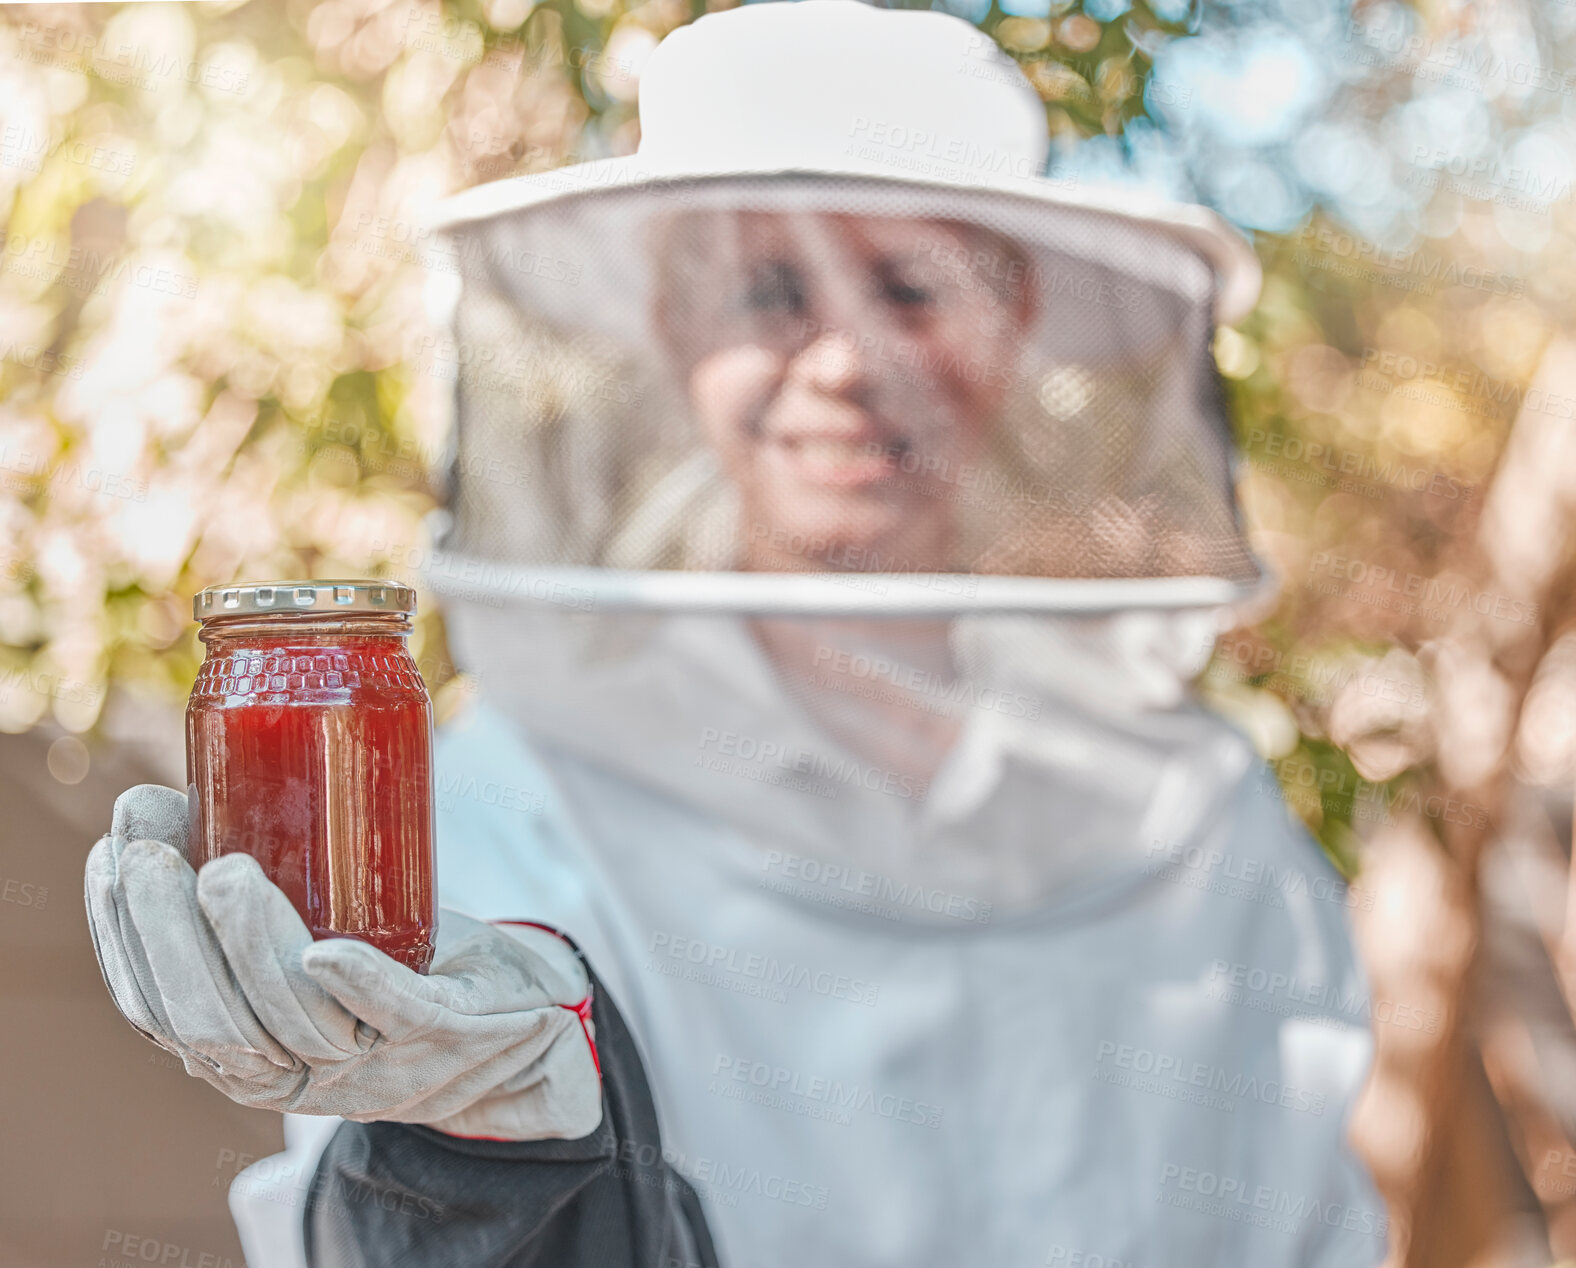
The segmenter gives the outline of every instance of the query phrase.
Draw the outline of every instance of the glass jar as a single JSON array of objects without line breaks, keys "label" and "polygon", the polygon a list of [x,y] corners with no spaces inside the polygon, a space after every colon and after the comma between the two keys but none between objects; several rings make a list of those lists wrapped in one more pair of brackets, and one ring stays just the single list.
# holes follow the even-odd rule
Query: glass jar
[{"label": "glass jar", "polygon": [[231,851],[250,853],[292,902],[315,939],[345,935],[366,941],[419,973],[428,971],[436,928],[430,698],[406,645],[415,609],[415,592],[397,584],[357,581],[290,581],[206,588],[193,601],[207,653],[186,709],[186,735],[193,867]]}]

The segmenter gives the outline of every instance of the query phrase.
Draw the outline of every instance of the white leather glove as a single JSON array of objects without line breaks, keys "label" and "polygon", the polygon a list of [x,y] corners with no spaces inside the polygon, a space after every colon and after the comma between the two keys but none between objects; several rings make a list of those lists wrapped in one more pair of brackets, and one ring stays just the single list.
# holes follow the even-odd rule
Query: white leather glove
[{"label": "white leather glove", "polygon": [[186,860],[186,795],[171,789],[143,784],[120,795],[109,834],[93,847],[86,866],[85,899],[100,967],[118,1008],[136,1028],[181,1059],[187,1068],[241,1104],[290,1112],[425,1124],[450,1134],[518,1140],[582,1137],[598,1127],[602,1110],[600,1080],[589,1027],[589,979],[575,949],[546,929],[496,927],[444,910],[431,974],[422,977],[364,942],[339,937],[315,942],[290,902],[247,854],[225,855],[195,873]]}]

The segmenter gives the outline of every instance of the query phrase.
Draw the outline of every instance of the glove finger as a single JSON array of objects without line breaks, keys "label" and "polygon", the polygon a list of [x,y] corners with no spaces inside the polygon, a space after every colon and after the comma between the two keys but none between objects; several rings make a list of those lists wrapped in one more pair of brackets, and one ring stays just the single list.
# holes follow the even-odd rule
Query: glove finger
[{"label": "glove finger", "polygon": [[[480,1119],[515,1099],[521,1088],[536,1087],[546,1076],[543,1059],[561,1044],[585,1048],[575,1016],[567,1010],[552,1006],[521,1013],[481,1018],[456,1018],[456,1029],[441,1042],[415,1043],[421,1059],[404,1061],[398,1068],[387,1062],[382,1087],[384,1103],[376,1112],[359,1116],[358,1121],[379,1119],[432,1124],[470,1110]],[[591,1082],[600,1091],[593,1068]],[[469,1134],[491,1135],[488,1130]]]},{"label": "glove finger", "polygon": [[557,932],[547,928],[510,921],[502,921],[491,927],[523,947],[527,954],[521,961],[522,970],[549,1002],[572,1006],[579,1003],[588,993],[590,984],[584,960],[574,945]]},{"label": "glove finger", "polygon": [[[95,849],[97,858],[90,853],[91,867],[85,883],[94,913],[93,927],[95,947],[124,957],[114,973],[124,991],[111,995],[139,1032],[181,1059],[188,1073],[212,1080],[219,1072],[219,1064],[213,1057],[190,1048],[178,1036],[146,955],[142,940],[129,913],[120,864],[126,841],[114,836],[104,838]],[[134,1018],[127,1009],[137,1010]]]},{"label": "glove finger", "polygon": [[111,833],[123,843],[140,840],[152,840],[168,843],[184,858],[189,859],[188,839],[189,833],[188,800],[185,793],[161,785],[143,784],[128,789],[117,798],[113,809]]},{"label": "glove finger", "polygon": [[206,864],[197,875],[196,896],[242,991],[262,1025],[284,1047],[311,1062],[333,1061],[362,1052],[372,1042],[363,1030],[358,1034],[358,1019],[301,967],[302,954],[314,940],[287,896],[265,876],[255,858],[236,852]]},{"label": "glove finger", "polygon": [[280,1112],[307,1099],[313,1073],[304,1063],[291,1070],[270,1066],[265,1073],[240,1075],[220,1069],[214,1059],[184,1048],[181,1052],[186,1073],[203,1080],[229,1099],[244,1106]]},{"label": "glove finger", "polygon": [[302,966],[306,973],[357,1018],[391,1042],[398,1043],[440,1023],[447,1009],[444,998],[453,985],[441,976],[423,977],[366,943],[350,938],[334,938],[312,943],[302,954]]},{"label": "glove finger", "polygon": [[175,1036],[199,1054],[213,1058],[225,1074],[241,1078],[264,1077],[276,1069],[296,1069],[300,1061],[280,1046],[258,1021],[197,904],[195,874],[169,845],[144,839],[127,845],[119,862],[127,907],[140,938]]},{"label": "glove finger", "polygon": [[[567,989],[570,979],[564,965],[555,966],[543,952],[573,959],[573,951],[550,934],[532,945],[497,927],[477,924],[477,931],[439,956],[434,963],[434,978],[446,983],[446,1001],[453,1010],[473,1016],[528,1011],[560,1003],[574,1003],[585,994]],[[444,912],[443,921],[450,921],[450,913]],[[568,998],[555,998],[562,993]]]},{"label": "glove finger", "polygon": [[161,1046],[173,1051],[177,1045],[167,1016],[159,1006],[158,995],[134,928],[122,922],[114,891],[118,876],[118,853],[121,843],[106,835],[90,851],[84,873],[84,896],[95,952],[103,977],[115,1004],[132,1026]]},{"label": "glove finger", "polygon": [[589,1045],[574,1024],[574,1013],[561,1008],[555,1010],[565,1021],[542,1051],[482,1098],[438,1121],[421,1120],[440,1131],[463,1136],[483,1136],[513,1140],[580,1139],[596,1129],[602,1118],[602,1084]]}]

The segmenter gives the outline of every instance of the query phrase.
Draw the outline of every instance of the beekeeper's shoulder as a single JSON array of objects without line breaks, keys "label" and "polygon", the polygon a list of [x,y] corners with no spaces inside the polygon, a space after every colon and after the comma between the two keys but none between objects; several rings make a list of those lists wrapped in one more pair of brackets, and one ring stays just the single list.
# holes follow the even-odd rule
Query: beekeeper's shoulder
[{"label": "beekeeper's shoulder", "polygon": [[1250,881],[1262,919],[1248,923],[1256,929],[1255,946],[1244,950],[1250,960],[1277,975],[1266,988],[1285,994],[1294,1012],[1328,1016],[1331,1020],[1365,1026],[1370,1019],[1371,1003],[1353,938],[1352,919],[1355,909],[1373,899],[1360,885],[1345,877],[1302,821],[1272,762],[1254,761],[1234,791],[1230,850],[1251,864],[1238,865],[1244,880]]}]

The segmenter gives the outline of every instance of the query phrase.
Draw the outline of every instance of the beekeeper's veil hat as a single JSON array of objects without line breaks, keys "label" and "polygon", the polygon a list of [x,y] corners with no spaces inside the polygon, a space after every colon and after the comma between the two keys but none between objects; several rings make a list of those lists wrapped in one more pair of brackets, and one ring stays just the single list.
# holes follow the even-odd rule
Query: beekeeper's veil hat
[{"label": "beekeeper's veil hat", "polygon": [[899,614],[971,611],[1084,612],[1229,604],[1260,586],[1261,573],[1240,532],[1231,483],[1232,447],[1211,352],[1214,323],[1241,317],[1256,297],[1260,270],[1248,246],[1210,211],[1045,179],[1045,108],[1014,63],[972,25],[941,13],[876,9],[840,0],[753,5],[704,17],[663,39],[639,75],[639,152],[478,187],[444,204],[436,296],[452,324],[431,369],[454,374],[458,415],[449,486],[452,528],[431,581],[438,588],[515,600],[674,610]]},{"label": "beekeeper's veil hat", "polygon": [[[670,831],[674,864],[712,848],[751,885],[763,858],[793,854],[894,881],[896,894],[970,893],[991,911],[1033,906],[1094,876],[1136,876],[1155,839],[1184,840],[1221,813],[1223,790],[1242,770],[1240,746],[1184,707],[1180,683],[1202,663],[1213,631],[1182,627],[1256,590],[1262,577],[1236,520],[1230,437],[1211,352],[1214,325],[1251,304],[1259,276],[1249,249],[1211,214],[1047,181],[1045,109],[1015,65],[969,24],[938,14],[811,0],[750,6],[702,18],[662,41],[641,73],[638,153],[478,188],[445,209],[448,355],[458,412],[443,549],[431,568],[460,660],[481,677],[482,693],[571,774],[585,765],[645,790],[699,812],[706,827]],[[584,814],[603,813],[605,796],[587,793]]]}]

